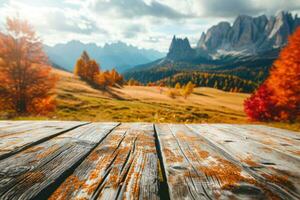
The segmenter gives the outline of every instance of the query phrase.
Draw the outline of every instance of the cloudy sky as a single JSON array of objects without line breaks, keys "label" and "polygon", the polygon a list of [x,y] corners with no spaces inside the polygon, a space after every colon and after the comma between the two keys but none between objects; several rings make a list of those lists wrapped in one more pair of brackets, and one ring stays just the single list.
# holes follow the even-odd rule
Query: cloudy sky
[{"label": "cloudy sky", "polygon": [[40,36],[46,44],[51,45],[58,43],[65,43],[71,40],[79,40],[85,43],[94,42],[101,45],[118,41],[122,41],[139,47],[156,49],[162,51],[166,51],[174,34],[181,37],[188,37],[192,45],[196,43],[200,36],[202,31],[206,31],[209,27],[219,22],[224,20],[232,22],[237,15],[244,14],[255,16],[262,14],[273,15],[281,10],[290,11],[294,13],[300,13],[300,0],[0,0],[0,28],[3,28],[6,16],[18,16],[23,19],[27,19],[35,28]]}]

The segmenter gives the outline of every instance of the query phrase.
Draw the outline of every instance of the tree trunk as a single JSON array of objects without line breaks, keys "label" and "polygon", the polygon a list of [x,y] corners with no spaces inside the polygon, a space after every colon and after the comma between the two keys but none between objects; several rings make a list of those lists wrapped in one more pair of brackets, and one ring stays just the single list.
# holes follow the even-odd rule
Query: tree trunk
[{"label": "tree trunk", "polygon": [[26,101],[24,97],[20,97],[17,103],[17,112],[20,114],[26,114],[27,112],[27,110]]}]

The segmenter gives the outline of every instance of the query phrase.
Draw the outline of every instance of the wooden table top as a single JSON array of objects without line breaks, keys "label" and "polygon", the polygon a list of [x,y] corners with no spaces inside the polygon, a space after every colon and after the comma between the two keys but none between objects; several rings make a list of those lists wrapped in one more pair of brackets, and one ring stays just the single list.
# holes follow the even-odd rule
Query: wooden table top
[{"label": "wooden table top", "polygon": [[123,123],[109,122],[101,123],[54,121],[0,121],[0,199],[133,199],[282,199],[300,199],[300,133],[259,125],[209,124],[163,124],[141,123]]}]

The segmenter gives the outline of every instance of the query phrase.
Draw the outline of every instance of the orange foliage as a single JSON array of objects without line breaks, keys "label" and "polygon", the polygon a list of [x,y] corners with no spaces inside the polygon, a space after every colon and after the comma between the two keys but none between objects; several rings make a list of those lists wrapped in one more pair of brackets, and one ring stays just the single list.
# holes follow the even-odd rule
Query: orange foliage
[{"label": "orange foliage", "polygon": [[25,21],[15,18],[7,18],[6,31],[5,33],[0,33],[0,109],[5,110],[10,110],[20,114],[26,114],[30,113],[39,114],[44,114],[55,109],[55,102],[53,96],[53,91],[57,78],[51,74],[51,68],[48,64],[47,57],[43,51],[42,43],[35,33],[31,26]]},{"label": "orange foliage", "polygon": [[94,78],[95,84],[99,87],[103,89],[107,87],[108,86],[112,86],[117,85],[122,86],[123,84],[123,76],[118,73],[115,69],[110,70],[112,71],[99,72],[101,73],[96,74]]},{"label": "orange foliage", "polygon": [[95,75],[99,73],[99,67],[98,63],[94,60],[90,60],[88,63],[87,72],[86,78],[88,81],[92,81],[93,83]]},{"label": "orange foliage", "polygon": [[294,34],[290,37],[287,45],[281,52],[278,59],[274,63],[272,68],[270,72],[270,76],[250,98],[245,101],[245,110],[248,116],[253,120],[266,121],[270,120],[281,121],[295,121],[300,115],[300,28],[298,28]]},{"label": "orange foliage", "polygon": [[149,87],[153,87],[157,86],[157,84],[153,82],[148,82],[147,85]]},{"label": "orange foliage", "polygon": [[95,60],[91,60],[88,55],[86,51],[83,51],[82,55],[81,56],[77,61],[74,70],[74,74],[79,76],[80,77],[84,80],[88,81],[88,82],[92,83],[94,82],[94,78],[99,72],[99,65]]},{"label": "orange foliage", "polygon": [[79,76],[84,80],[97,87],[104,89],[108,86],[110,86],[119,85],[119,86],[123,85],[123,76],[118,73],[115,69],[110,70],[112,71],[107,71],[101,72],[99,68],[99,64],[94,60],[91,60],[86,51],[84,51],[81,56],[77,61],[74,70],[74,74]]},{"label": "orange foliage", "polygon": [[123,85],[124,80],[122,75],[121,75],[114,69],[113,68],[110,72],[110,76],[114,85],[115,84]]},{"label": "orange foliage", "polygon": [[96,85],[103,89],[107,87],[108,86],[112,86],[112,79],[111,81],[109,71],[104,71],[106,72],[101,72],[96,75],[95,77],[95,81]]},{"label": "orange foliage", "polygon": [[143,84],[138,81],[133,79],[131,79],[127,81],[127,85],[132,86],[140,86]]},{"label": "orange foliage", "polygon": [[279,57],[275,62],[271,70],[270,75],[266,82],[271,91],[275,94],[271,97],[280,111],[279,116],[280,120],[292,120],[296,117],[300,115],[300,27],[296,31],[289,39],[288,45],[282,50]]}]

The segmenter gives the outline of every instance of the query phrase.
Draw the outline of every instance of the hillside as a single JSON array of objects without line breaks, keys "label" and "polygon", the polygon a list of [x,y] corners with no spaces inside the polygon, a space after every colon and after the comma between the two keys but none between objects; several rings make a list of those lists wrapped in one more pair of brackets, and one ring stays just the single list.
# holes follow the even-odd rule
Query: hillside
[{"label": "hillside", "polygon": [[[9,117],[9,113],[4,112],[0,113],[0,118],[4,119],[27,120],[43,120],[47,119],[56,120],[104,121],[134,122],[179,123],[226,123],[239,124],[250,123],[247,119],[243,110],[243,102],[249,96],[248,94],[225,92],[217,89],[201,87],[194,90],[193,94],[186,99],[182,97],[170,98],[167,94],[168,88],[162,88],[162,94],[158,87],[132,86],[126,86],[122,88],[112,88],[108,91],[101,91],[93,88],[72,74],[58,69],[53,69],[54,73],[60,77],[57,85],[56,94],[57,107],[55,112],[45,117],[39,116],[18,116],[13,118]],[[267,125],[298,131],[300,130],[300,123],[291,124],[287,123],[263,123]]]},{"label": "hillside", "polygon": [[[171,60],[165,59],[158,60],[149,64],[138,66],[124,73],[124,75],[127,80],[134,79],[146,84],[149,82],[166,82],[167,85],[174,86],[175,77],[177,82],[186,84],[187,82],[191,81],[199,87],[212,87],[216,84],[219,84],[218,88],[228,92],[236,87],[240,87],[241,91],[249,93],[249,92],[253,92],[257,85],[261,83],[268,76],[270,68],[277,55],[273,55],[273,52],[269,52],[263,55],[240,58],[223,58],[229,60],[221,64],[214,62],[203,64],[195,64],[183,61],[179,61],[175,62]],[[193,79],[193,74],[209,74],[209,76],[218,76],[219,78],[208,84],[200,84],[200,82]],[[225,80],[229,83],[233,78],[234,76],[239,82],[250,83],[250,85],[244,87],[239,84],[233,85],[229,89],[224,80]],[[182,76],[182,74],[189,74],[189,76]]]},{"label": "hillside", "polygon": [[[109,91],[105,92],[94,89],[74,75],[68,72],[54,69],[54,73],[60,77],[57,87],[57,107],[56,112],[47,117],[18,117],[15,119],[46,119],[69,120],[96,121],[111,121],[130,122],[135,121],[152,122],[193,123],[249,123],[243,111],[243,101],[250,95],[238,93],[232,93],[210,88],[196,88],[193,94],[186,99],[180,97],[173,99],[166,95],[168,88],[163,88],[163,92],[161,95],[159,88],[155,87],[133,86],[126,86],[122,88],[113,88]],[[269,125],[296,130],[300,130],[300,124],[291,124],[274,123]]]},{"label": "hillside", "polygon": [[163,88],[163,92],[161,95],[159,88],[155,87],[133,86],[126,86],[122,88],[113,88],[108,92],[103,92],[92,88],[84,82],[70,73],[58,70],[54,72],[60,76],[57,89],[57,100],[58,106],[54,118],[70,120],[112,121],[127,121],[184,122],[229,122],[227,123],[247,122],[243,110],[243,101],[249,95],[236,93],[230,93],[210,88],[197,88],[194,93],[187,99],[180,97],[172,99],[166,95],[168,88]]}]

